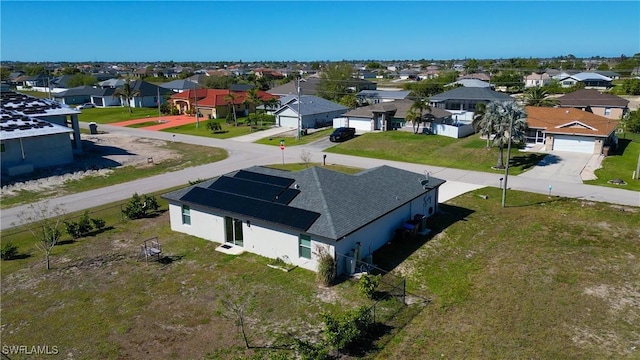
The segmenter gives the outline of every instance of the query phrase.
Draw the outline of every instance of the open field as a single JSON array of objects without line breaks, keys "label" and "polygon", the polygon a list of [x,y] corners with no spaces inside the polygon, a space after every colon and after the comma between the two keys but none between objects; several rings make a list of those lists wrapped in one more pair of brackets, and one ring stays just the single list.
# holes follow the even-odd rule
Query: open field
[{"label": "open field", "polygon": [[[638,357],[640,320],[640,209],[511,191],[507,208],[500,208],[499,190],[486,188],[460,196],[441,206],[442,213],[430,220],[430,236],[391,243],[373,256],[375,264],[407,277],[407,291],[432,300],[402,327],[388,329],[388,334],[375,340],[366,358],[388,359],[449,358],[634,358]],[[348,281],[328,289],[315,286],[313,273],[299,268],[287,273],[267,267],[269,260],[249,254],[230,256],[214,251],[217,244],[170,231],[167,211],[154,218],[131,221],[119,221],[119,205],[94,213],[107,220],[108,231],[55,247],[51,271],[46,271],[32,237],[23,232],[9,237],[19,248],[22,258],[2,262],[2,344],[56,345],[64,356],[82,359],[107,358],[192,358],[233,359],[250,356],[265,358],[270,353],[291,360],[292,352],[276,348],[288,344],[294,336],[317,340],[322,327],[318,313],[350,308],[363,303],[354,283]],[[219,305],[220,298],[246,299],[249,342],[253,347],[268,346],[273,349],[245,349],[234,322]],[[135,261],[142,240],[158,236],[166,257],[161,263]]]},{"label": "open field", "polygon": [[[422,164],[479,171],[501,173],[505,170],[494,170],[490,167],[497,165],[499,149],[495,147],[486,149],[486,141],[476,136],[471,136],[461,139],[456,139],[440,136],[417,134],[405,131],[387,131],[389,132],[367,133],[328,149],[325,151],[335,153]],[[515,147],[512,151],[510,173],[514,175],[519,174],[536,165],[546,154],[526,152],[520,152]],[[505,165],[507,152],[505,148],[504,153]]]}]

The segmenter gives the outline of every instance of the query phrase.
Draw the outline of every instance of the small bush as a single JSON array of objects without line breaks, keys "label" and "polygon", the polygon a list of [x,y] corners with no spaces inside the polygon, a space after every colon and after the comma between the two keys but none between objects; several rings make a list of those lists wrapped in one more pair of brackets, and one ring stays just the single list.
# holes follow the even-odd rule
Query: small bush
[{"label": "small bush", "polygon": [[0,248],[0,258],[3,260],[9,260],[14,258],[18,253],[18,247],[10,242],[4,242]]},{"label": "small bush", "polygon": [[295,339],[294,348],[300,360],[326,360],[331,359],[329,353],[324,344],[315,344],[299,339]]},{"label": "small bush", "polygon": [[374,295],[379,284],[381,280],[381,275],[376,275],[364,274],[360,279],[358,284],[360,292],[368,298],[371,299]]},{"label": "small bush", "polygon": [[355,344],[359,339],[363,338],[373,322],[370,309],[363,306],[340,315],[331,315],[325,313],[321,315],[325,325],[324,334],[327,342],[330,346],[339,351],[347,349]]},{"label": "small bush", "polygon": [[91,221],[93,225],[94,228],[98,231],[102,231],[104,228],[106,224],[106,223],[104,220],[100,219],[93,219],[92,217]]},{"label": "small bush", "polygon": [[155,197],[146,195],[140,196],[135,192],[132,197],[123,210],[122,210],[126,217],[130,219],[138,219],[147,217],[151,214],[155,213],[158,209],[159,205]]}]

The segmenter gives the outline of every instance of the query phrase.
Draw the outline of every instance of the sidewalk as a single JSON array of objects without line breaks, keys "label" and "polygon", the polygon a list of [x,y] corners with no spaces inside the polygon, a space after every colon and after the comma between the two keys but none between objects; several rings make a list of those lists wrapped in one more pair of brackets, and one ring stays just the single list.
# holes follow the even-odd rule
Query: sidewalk
[{"label": "sidewalk", "polygon": [[293,134],[295,134],[295,129],[291,129],[286,127],[275,127],[266,130],[256,131],[252,133],[246,135],[230,138],[228,140],[239,142],[251,143],[263,138],[272,137],[281,134],[293,131]]}]

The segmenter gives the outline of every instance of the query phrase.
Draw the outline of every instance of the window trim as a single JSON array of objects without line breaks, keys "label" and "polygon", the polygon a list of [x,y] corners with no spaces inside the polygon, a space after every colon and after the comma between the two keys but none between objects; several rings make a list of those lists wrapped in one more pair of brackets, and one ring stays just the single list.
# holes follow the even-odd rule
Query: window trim
[{"label": "window trim", "polygon": [[191,219],[190,206],[186,205],[183,204],[181,208],[182,225],[186,225],[190,226],[191,224]]},{"label": "window trim", "polygon": [[[300,234],[298,238],[299,256],[299,258],[310,259],[311,259],[312,255],[311,248],[311,244],[312,240],[310,235]],[[303,245],[303,241],[308,241],[308,245],[304,244]],[[308,256],[305,256],[307,251],[308,251]],[[304,254],[303,252],[304,249]]]}]

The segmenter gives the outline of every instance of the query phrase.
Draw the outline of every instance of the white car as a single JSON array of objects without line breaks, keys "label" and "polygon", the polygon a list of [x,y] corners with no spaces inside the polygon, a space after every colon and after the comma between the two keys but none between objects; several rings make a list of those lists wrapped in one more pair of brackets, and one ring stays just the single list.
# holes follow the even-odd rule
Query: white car
[{"label": "white car", "polygon": [[79,110],[90,108],[95,108],[95,105],[91,103],[87,103],[80,105],[76,106],[76,109]]}]

